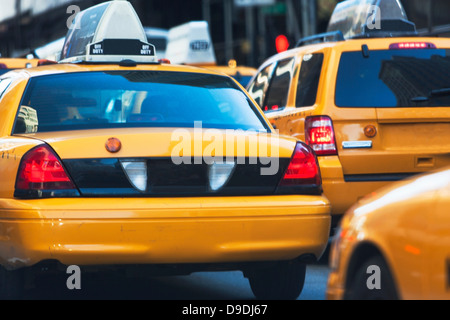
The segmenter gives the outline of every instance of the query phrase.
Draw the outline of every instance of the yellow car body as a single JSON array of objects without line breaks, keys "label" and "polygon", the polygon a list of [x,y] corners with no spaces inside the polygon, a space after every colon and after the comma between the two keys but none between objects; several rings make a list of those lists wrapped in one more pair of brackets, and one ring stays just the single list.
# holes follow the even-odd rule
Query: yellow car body
[{"label": "yellow car body", "polygon": [[[425,91],[438,78],[447,74],[441,67],[421,66],[420,62],[403,64],[403,71],[395,66],[395,73],[383,76],[384,83],[376,86],[365,86],[364,78],[369,78],[370,59],[386,52],[393,56],[397,54],[407,56],[411,51],[399,49],[408,46],[430,46],[431,50],[444,52],[450,48],[450,40],[445,38],[374,38],[333,41],[304,45],[272,57],[263,64],[247,89],[263,110],[270,121],[281,134],[293,136],[303,141],[308,141],[306,123],[308,119],[318,119],[318,123],[328,121],[336,151],[328,155],[318,155],[323,178],[324,191],[332,205],[332,213],[337,219],[362,197],[388,184],[410,176],[438,169],[450,164],[450,109],[447,104],[428,106],[426,102],[395,107],[377,106],[375,100],[390,95],[384,91],[388,87],[395,91],[398,101],[407,90],[407,80],[401,79],[407,69],[421,85],[411,84],[412,89]],[[356,97],[369,105],[365,106],[360,105],[338,106],[339,101],[352,99]],[[353,82],[345,81],[346,73],[354,75]],[[374,80],[381,76],[379,69],[373,70]],[[420,55],[429,49],[423,49],[414,53]],[[341,59],[348,58],[344,68]],[[427,97],[414,97],[426,101]],[[378,62],[372,62],[373,67]]]},{"label": "yellow car body", "polygon": [[38,66],[39,60],[37,59],[14,58],[0,58],[0,75],[7,72],[11,70],[18,69],[29,68]]},{"label": "yellow car body", "polygon": [[[446,300],[450,299],[450,218],[448,214],[450,202],[450,168],[400,182],[375,192],[361,201],[346,213],[341,223],[340,229],[334,241],[330,257],[331,271],[328,282],[327,299],[366,299]],[[380,270],[380,287],[371,290],[366,287],[367,283],[371,284],[376,279],[370,277],[375,275],[368,267],[378,264],[384,265]]]},{"label": "yellow car body", "polygon": [[[9,270],[28,268],[47,261],[56,261],[64,265],[94,266],[103,265],[192,265],[196,271],[202,265],[238,265],[244,267],[246,263],[251,263],[319,259],[327,245],[330,227],[330,203],[323,194],[272,194],[260,195],[247,192],[232,195],[168,196],[109,196],[53,197],[27,199],[15,197],[15,188],[21,161],[30,150],[47,144],[63,162],[73,159],[101,159],[156,158],[169,159],[178,143],[172,139],[175,128],[123,128],[36,132],[14,134],[16,117],[26,88],[33,79],[64,75],[89,74],[96,72],[127,72],[183,73],[224,76],[214,72],[192,67],[155,64],[130,67],[102,64],[60,64],[31,69],[14,71],[0,79],[10,81],[9,86],[0,95],[0,265]],[[298,141],[291,137],[282,137],[273,132],[254,134],[239,133],[229,134],[220,129],[217,136],[225,141],[243,136],[249,139],[249,146],[261,147],[264,143],[279,150],[277,157],[290,160]],[[186,129],[185,133],[192,134],[192,149],[192,157],[205,155],[211,139],[204,130]],[[243,152],[234,147],[222,154],[234,157],[259,157],[258,148],[247,147]],[[108,152],[104,144],[112,137],[121,140],[122,148],[116,153]],[[270,124],[261,112],[260,118],[270,129]],[[222,155],[218,149],[215,156]]]},{"label": "yellow car body", "polygon": [[13,58],[0,58],[0,64],[4,64],[9,69],[20,69],[32,67],[36,67],[38,64],[39,60],[37,59],[14,58]]}]

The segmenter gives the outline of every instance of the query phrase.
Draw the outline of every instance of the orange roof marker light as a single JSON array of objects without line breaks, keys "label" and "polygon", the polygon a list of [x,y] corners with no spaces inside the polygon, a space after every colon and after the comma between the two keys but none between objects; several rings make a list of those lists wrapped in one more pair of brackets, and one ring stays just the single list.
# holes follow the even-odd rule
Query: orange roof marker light
[{"label": "orange roof marker light", "polygon": [[90,8],[79,13],[74,20],[73,24],[68,33],[61,54],[61,59],[60,63],[65,63],[69,62],[76,63],[82,62],[107,63],[118,63],[124,60],[131,60],[137,63],[159,63],[155,53],[155,46],[147,42],[147,37],[141,22],[136,12],[131,4],[127,1],[109,1]]}]

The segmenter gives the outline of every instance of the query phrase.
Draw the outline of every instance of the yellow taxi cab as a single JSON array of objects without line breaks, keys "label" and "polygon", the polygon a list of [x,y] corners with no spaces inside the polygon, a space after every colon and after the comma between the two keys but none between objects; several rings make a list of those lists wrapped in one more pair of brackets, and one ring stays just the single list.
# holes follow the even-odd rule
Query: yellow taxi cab
[{"label": "yellow taxi cab", "polygon": [[154,46],[146,42],[142,26],[131,4],[126,1],[110,1],[81,12],[73,22],[81,28],[72,28],[69,32],[58,64],[11,72],[0,79],[0,295],[8,298],[18,294],[21,280],[39,276],[41,269],[63,271],[65,266],[78,266],[83,270],[103,266],[123,268],[144,266],[151,272],[161,271],[187,273],[208,270],[241,270],[248,279],[256,297],[264,299],[295,299],[301,294],[305,277],[305,263],[319,259],[325,250],[330,230],[330,204],[322,192],[320,172],[316,156],[309,146],[293,138],[278,136],[255,103],[234,79],[221,74],[194,67],[161,64],[154,54]]},{"label": "yellow taxi cab", "polygon": [[16,69],[29,68],[38,66],[39,60],[37,59],[14,58],[0,58],[0,75],[10,71],[11,70]]},{"label": "yellow taxi cab", "polygon": [[379,188],[396,181],[450,165],[450,78],[450,38],[418,38],[414,24],[408,21],[399,1],[372,1],[379,6],[369,5],[370,1],[344,1],[338,4],[330,21],[329,32],[301,40],[298,47],[270,58],[262,65],[247,89],[280,134],[290,135],[308,143],[315,151],[318,156],[323,179],[324,192],[332,205],[333,225],[359,199]]},{"label": "yellow taxi cab", "polygon": [[232,77],[240,83],[245,88],[256,74],[257,68],[239,65],[236,60],[232,59],[228,62],[228,65],[218,65],[213,44],[209,30],[208,22],[204,21],[193,21],[171,28],[168,33],[168,40],[167,49],[164,57],[172,63],[194,66],[216,71]]},{"label": "yellow taxi cab", "polygon": [[330,259],[331,272],[328,280],[327,299],[361,299],[450,300],[450,218],[448,209],[450,205],[450,168],[447,167],[436,172],[399,182],[375,192],[361,201],[347,212],[342,219],[340,228],[333,242]]}]

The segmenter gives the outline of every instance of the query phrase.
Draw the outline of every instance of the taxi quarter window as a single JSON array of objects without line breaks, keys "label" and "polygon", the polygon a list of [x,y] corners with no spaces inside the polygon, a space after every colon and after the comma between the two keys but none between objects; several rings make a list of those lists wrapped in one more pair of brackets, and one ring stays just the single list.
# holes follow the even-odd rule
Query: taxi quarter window
[{"label": "taxi quarter window", "polygon": [[269,86],[273,71],[274,64],[270,64],[270,65],[264,68],[256,77],[252,84],[249,86],[248,90],[253,99],[256,101],[259,106],[262,106],[264,102],[266,93]]},{"label": "taxi quarter window", "polygon": [[[31,80],[23,99],[15,128],[14,134],[90,129],[145,127],[180,127],[191,128],[195,126],[195,122],[200,122],[204,128],[253,130],[266,132],[270,130],[257,112],[257,107],[253,105],[245,94],[232,80],[222,76],[191,73],[169,72],[136,71],[134,72],[100,72],[78,73],[37,77]],[[24,119],[19,116],[23,114],[32,114],[33,126],[23,125]],[[34,128],[30,132],[23,128]]]},{"label": "taxi quarter window", "polygon": [[354,52],[344,52],[341,57],[336,86],[336,106],[341,107],[367,107],[376,108],[411,107],[427,107],[450,106],[450,50],[440,49],[406,49],[404,50],[390,50],[370,51],[370,57],[364,57],[360,51]]},{"label": "taxi quarter window", "polygon": [[296,107],[302,107],[313,106],[316,102],[317,95],[323,63],[324,58],[324,54],[320,53],[310,54],[303,56],[301,66],[297,90],[296,103]]},{"label": "taxi quarter window", "polygon": [[292,80],[294,71],[295,57],[290,59],[283,60],[278,63],[274,73],[269,87],[267,92],[263,110],[266,112],[269,111],[275,111],[286,107],[291,80]]},{"label": "taxi quarter window", "polygon": [[0,79],[0,99],[1,99],[4,93],[5,93],[12,81],[9,79]]}]

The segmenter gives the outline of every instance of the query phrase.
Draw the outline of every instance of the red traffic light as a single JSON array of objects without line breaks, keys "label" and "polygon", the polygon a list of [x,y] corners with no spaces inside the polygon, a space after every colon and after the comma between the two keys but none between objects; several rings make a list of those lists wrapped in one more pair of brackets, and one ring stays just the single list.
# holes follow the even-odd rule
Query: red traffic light
[{"label": "red traffic light", "polygon": [[276,39],[276,49],[278,53],[280,53],[288,50],[290,45],[289,42],[289,41],[285,35],[279,35]]}]

